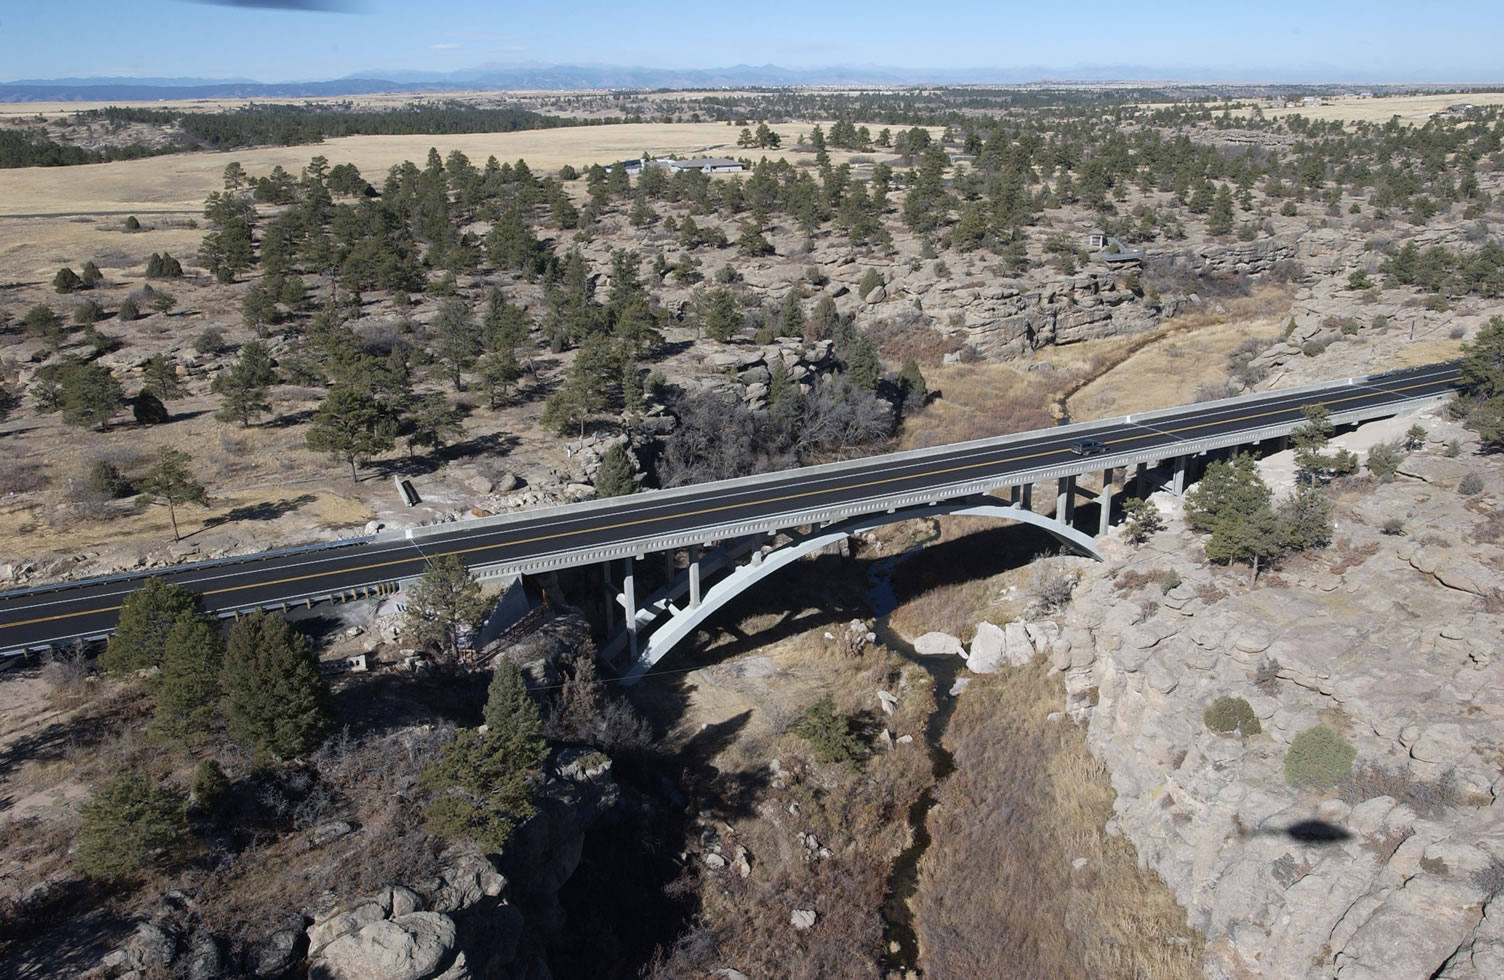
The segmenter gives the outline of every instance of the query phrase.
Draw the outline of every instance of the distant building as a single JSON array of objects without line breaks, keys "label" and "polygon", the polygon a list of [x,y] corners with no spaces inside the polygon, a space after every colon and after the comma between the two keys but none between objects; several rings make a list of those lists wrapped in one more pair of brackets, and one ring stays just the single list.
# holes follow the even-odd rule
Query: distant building
[{"label": "distant building", "polygon": [[656,159],[652,160],[638,159],[622,161],[604,167],[609,172],[620,168],[630,175],[637,175],[647,166],[674,172],[690,170],[698,170],[705,173],[741,172],[745,169],[740,162],[726,158],[706,158],[680,159]]},{"label": "distant building", "polygon": [[741,172],[744,168],[740,162],[727,158],[706,157],[683,160],[672,160],[660,161],[672,171],[691,170],[697,170],[706,173]]},{"label": "distant building", "polygon": [[1374,93],[1371,91],[1363,91],[1359,92],[1357,97],[1360,99],[1370,99],[1374,97]]},{"label": "distant building", "polygon": [[1306,96],[1301,100],[1304,107],[1317,107],[1323,105],[1323,98],[1320,96]]},{"label": "distant building", "polygon": [[1459,117],[1467,115],[1473,111],[1475,107],[1470,103],[1459,103],[1448,106],[1446,113],[1450,116]]}]

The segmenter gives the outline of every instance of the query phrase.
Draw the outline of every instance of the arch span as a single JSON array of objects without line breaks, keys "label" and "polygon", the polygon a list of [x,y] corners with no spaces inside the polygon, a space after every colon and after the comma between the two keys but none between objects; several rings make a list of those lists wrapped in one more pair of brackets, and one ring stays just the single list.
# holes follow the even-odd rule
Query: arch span
[{"label": "arch span", "polygon": [[753,560],[738,567],[705,591],[698,606],[681,608],[665,602],[670,617],[640,645],[638,657],[628,667],[622,677],[623,684],[635,683],[672,649],[731,600],[793,562],[848,537],[892,523],[924,517],[958,515],[987,517],[1037,526],[1074,551],[1101,561],[1102,557],[1091,537],[1048,516],[1014,506],[992,497],[980,496],[859,516],[818,529],[763,556],[755,552]]}]

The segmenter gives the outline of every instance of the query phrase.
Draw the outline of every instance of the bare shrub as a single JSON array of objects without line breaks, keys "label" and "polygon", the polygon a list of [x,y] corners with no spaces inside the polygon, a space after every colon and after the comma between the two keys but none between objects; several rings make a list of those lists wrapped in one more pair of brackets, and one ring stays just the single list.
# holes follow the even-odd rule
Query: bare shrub
[{"label": "bare shrub", "polygon": [[0,463],[0,494],[22,493],[38,491],[47,488],[48,482],[42,464],[34,461],[9,459]]},{"label": "bare shrub", "polygon": [[83,693],[90,670],[87,653],[82,643],[75,643],[52,649],[44,656],[40,674],[54,693],[70,697],[76,697]]},{"label": "bare shrub", "polygon": [[866,335],[878,348],[885,362],[899,364],[910,357],[923,367],[941,363],[945,355],[960,351],[964,343],[959,337],[944,334],[933,326],[932,318],[912,308],[906,308],[902,313],[867,325]]},{"label": "bare shrub", "polygon": [[1339,540],[1331,547],[1335,558],[1330,568],[1333,574],[1341,575],[1350,569],[1360,566],[1370,557],[1377,553],[1379,546],[1378,542],[1373,542],[1363,545],[1354,545],[1350,539],[1344,538]]},{"label": "bare shrub", "polygon": [[1380,763],[1365,761],[1356,764],[1351,773],[1337,787],[1338,796],[1345,802],[1355,805],[1369,799],[1386,796],[1406,804],[1422,818],[1434,819],[1462,803],[1462,797],[1453,771],[1448,770],[1434,780],[1419,779],[1403,765],[1387,766]]},{"label": "bare shrub", "polygon": [[1038,605],[1047,611],[1055,611],[1061,609],[1070,602],[1077,582],[1076,576],[1066,572],[1051,574],[1041,572],[1036,575],[1033,590]]},{"label": "bare shrub", "polygon": [[1256,668],[1254,679],[1254,684],[1262,693],[1272,696],[1277,693],[1279,677],[1281,666],[1277,659],[1265,657]]},{"label": "bare shrub", "polygon": [[1195,592],[1198,598],[1203,602],[1209,605],[1216,603],[1227,596],[1226,592],[1218,588],[1213,584],[1209,583],[1205,583],[1196,587]]}]

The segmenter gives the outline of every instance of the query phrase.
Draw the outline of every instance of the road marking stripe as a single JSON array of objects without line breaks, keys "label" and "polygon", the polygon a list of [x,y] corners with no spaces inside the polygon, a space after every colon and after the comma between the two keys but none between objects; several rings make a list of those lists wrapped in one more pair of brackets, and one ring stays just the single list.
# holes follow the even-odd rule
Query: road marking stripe
[{"label": "road marking stripe", "polygon": [[[588,533],[609,531],[662,521],[702,516],[729,510],[760,506],[829,493],[833,490],[858,490],[890,483],[939,476],[1055,455],[1069,450],[1056,449],[883,478],[832,488],[804,491],[760,499],[626,521],[523,538],[501,544],[491,544],[430,553],[427,557],[417,556],[203,591],[200,595],[215,595],[311,580],[338,574],[351,574],[417,562],[422,563],[437,557],[457,556],[499,548],[509,548]],[[1283,408],[1157,431],[1173,434],[1287,413],[1296,409]],[[120,604],[87,610],[55,614],[4,624],[0,630],[65,619],[118,611]],[[1361,393],[1312,403],[1328,406],[1372,397],[1374,389],[1367,389]],[[1454,380],[1448,376],[1398,388],[1376,389],[1383,392],[1395,393]]]}]

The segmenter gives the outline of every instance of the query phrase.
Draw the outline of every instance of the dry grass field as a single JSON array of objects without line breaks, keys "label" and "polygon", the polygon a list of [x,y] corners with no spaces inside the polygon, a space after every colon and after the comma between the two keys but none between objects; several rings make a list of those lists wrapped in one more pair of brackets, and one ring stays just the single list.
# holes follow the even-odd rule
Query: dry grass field
[{"label": "dry grass field", "polygon": [[[320,144],[289,147],[269,147],[213,153],[195,153],[68,168],[27,168],[0,171],[0,215],[199,211],[208,192],[221,189],[224,165],[237,160],[251,175],[264,175],[278,165],[296,174],[314,155],[323,155],[333,163],[352,162],[378,187],[388,167],[410,160],[421,165],[432,146],[444,155],[458,148],[479,166],[493,153],[501,161],[526,160],[535,173],[552,173],[567,163],[582,169],[594,163],[606,164],[646,152],[657,156],[698,154],[800,157],[786,148],[812,126],[788,124],[772,127],[785,140],[782,151],[749,151],[735,146],[739,128],[713,123],[596,125],[494,134],[359,136],[332,139]],[[838,164],[855,155],[836,151],[831,158]]]},{"label": "dry grass field", "polygon": [[[1318,107],[1297,106],[1285,109],[1262,108],[1266,118],[1276,119],[1298,114],[1310,119],[1384,123],[1395,115],[1410,123],[1424,123],[1432,114],[1443,111],[1452,104],[1465,102],[1480,106],[1504,104],[1504,91],[1461,95],[1454,93],[1443,93],[1409,96],[1396,96],[1367,99],[1349,98],[1335,98]],[[1247,103],[1250,108],[1257,103]]]}]

